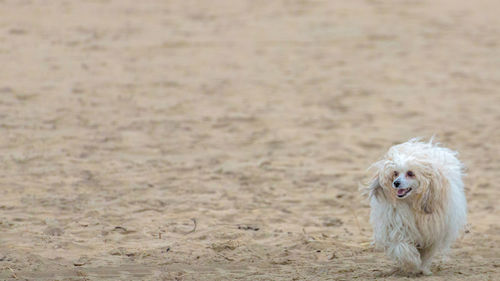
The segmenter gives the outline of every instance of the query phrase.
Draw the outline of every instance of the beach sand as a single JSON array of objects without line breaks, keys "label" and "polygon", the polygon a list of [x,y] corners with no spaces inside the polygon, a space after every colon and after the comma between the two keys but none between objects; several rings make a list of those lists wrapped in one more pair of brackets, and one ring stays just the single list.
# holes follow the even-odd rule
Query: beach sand
[{"label": "beach sand", "polygon": [[414,278],[398,275],[385,276],[395,265],[372,246],[368,202],[357,189],[372,176],[366,169],[393,145],[417,136],[431,137],[459,153],[467,168],[466,191],[469,204],[468,231],[454,245],[447,260],[437,259],[432,268],[435,275],[418,280],[500,280],[500,187],[500,22],[498,1],[306,1],[230,1],[161,1],[101,0],[72,1],[0,0],[0,188],[0,280],[402,280]]}]

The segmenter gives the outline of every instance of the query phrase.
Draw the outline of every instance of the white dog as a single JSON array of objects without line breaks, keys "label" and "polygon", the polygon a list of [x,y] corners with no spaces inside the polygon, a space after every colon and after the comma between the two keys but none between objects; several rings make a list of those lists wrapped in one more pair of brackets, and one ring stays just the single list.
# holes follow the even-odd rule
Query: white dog
[{"label": "white dog", "polygon": [[370,220],[374,230],[374,241],[377,247],[383,248],[388,256],[397,261],[400,270],[411,273],[422,273],[426,275],[433,274],[430,270],[431,260],[436,253],[447,250],[460,233],[466,223],[467,209],[462,178],[463,166],[456,157],[457,153],[451,150],[432,143],[432,139],[429,143],[420,142],[417,138],[407,142],[391,147],[383,159],[372,165],[377,171],[371,183],[368,187],[371,209]]}]

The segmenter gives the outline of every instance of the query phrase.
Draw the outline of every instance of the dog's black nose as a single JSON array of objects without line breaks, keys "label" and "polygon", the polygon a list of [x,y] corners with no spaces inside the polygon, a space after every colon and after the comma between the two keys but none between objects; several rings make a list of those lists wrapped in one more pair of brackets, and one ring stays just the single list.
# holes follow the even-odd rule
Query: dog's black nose
[{"label": "dog's black nose", "polygon": [[399,188],[400,183],[401,183],[399,179],[395,180],[397,181],[394,181],[393,185],[397,188],[398,186]]}]

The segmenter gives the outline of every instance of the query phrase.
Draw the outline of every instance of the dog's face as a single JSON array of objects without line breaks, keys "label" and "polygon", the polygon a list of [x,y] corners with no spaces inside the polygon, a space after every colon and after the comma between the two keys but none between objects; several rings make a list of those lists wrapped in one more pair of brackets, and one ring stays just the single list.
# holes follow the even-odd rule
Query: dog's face
[{"label": "dog's face", "polygon": [[415,172],[411,170],[404,167],[402,168],[396,169],[391,173],[393,174],[391,187],[395,189],[396,194],[396,198],[401,199],[408,197],[411,193],[419,187],[419,182],[417,181]]},{"label": "dog's face", "polygon": [[420,151],[412,151],[402,150],[400,146],[395,146],[389,150],[384,159],[372,165],[378,169],[371,184],[368,188],[371,195],[382,200],[398,201],[399,200],[408,202],[427,213],[432,212],[434,203],[444,195],[445,178],[441,175],[440,171],[436,168],[431,159],[424,154],[418,153]]},{"label": "dog's face", "polygon": [[378,172],[378,178],[380,186],[383,188],[385,193],[398,200],[404,200],[410,197],[414,194],[421,193],[426,187],[426,182],[428,182],[425,177],[424,173],[421,172],[421,168],[417,165],[413,165],[411,162],[403,161],[395,161],[391,159],[387,159],[380,168]]}]

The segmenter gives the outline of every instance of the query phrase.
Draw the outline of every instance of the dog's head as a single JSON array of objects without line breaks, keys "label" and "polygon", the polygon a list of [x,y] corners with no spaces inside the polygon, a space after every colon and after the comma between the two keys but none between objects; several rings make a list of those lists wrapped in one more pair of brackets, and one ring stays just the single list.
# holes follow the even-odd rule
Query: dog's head
[{"label": "dog's head", "polygon": [[445,178],[433,162],[434,157],[430,155],[426,145],[433,145],[431,144],[410,141],[390,148],[383,160],[377,162],[372,166],[376,171],[371,183],[368,188],[371,196],[375,196],[379,200],[386,200],[394,202],[401,200],[409,202],[415,207],[427,213],[432,213],[436,205],[445,191],[444,187],[446,182]]}]

